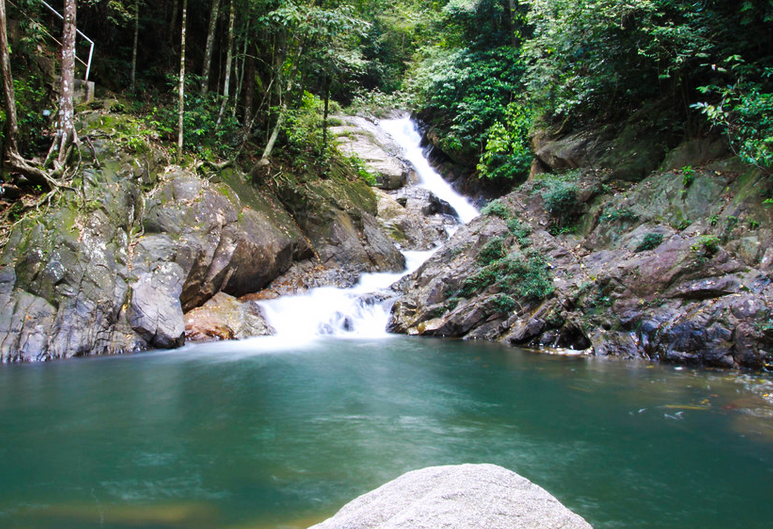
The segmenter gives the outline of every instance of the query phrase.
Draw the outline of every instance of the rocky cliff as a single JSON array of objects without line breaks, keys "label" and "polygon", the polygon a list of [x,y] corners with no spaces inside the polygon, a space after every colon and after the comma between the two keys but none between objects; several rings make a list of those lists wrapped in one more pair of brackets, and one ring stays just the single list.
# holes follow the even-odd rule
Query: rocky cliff
[{"label": "rocky cliff", "polygon": [[398,286],[402,294],[394,306],[390,326],[393,332],[496,340],[519,345],[556,348],[590,354],[648,358],[720,366],[764,367],[771,359],[773,348],[773,208],[769,205],[773,187],[769,176],[737,162],[717,138],[688,141],[667,153],[654,131],[647,142],[643,131],[633,145],[623,144],[620,135],[585,133],[537,139],[535,172],[520,188],[485,207],[482,216],[457,232],[444,249]]}]

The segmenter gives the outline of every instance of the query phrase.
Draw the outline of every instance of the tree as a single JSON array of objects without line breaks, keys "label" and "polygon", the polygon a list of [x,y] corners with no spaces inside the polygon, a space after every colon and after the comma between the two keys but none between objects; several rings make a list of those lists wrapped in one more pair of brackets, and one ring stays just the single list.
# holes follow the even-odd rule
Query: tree
[{"label": "tree", "polygon": [[73,99],[75,74],[76,9],[76,0],[64,0],[64,24],[61,55],[61,76],[57,132],[48,155],[45,165],[53,164],[55,173],[61,173],[74,145],[78,142],[74,122],[74,103]]},{"label": "tree", "polygon": [[207,37],[205,47],[205,51],[201,83],[201,95],[204,96],[208,91],[210,71],[214,45],[214,40],[220,4],[220,0],[212,0],[210,12],[210,16]]},{"label": "tree", "polygon": [[219,126],[221,122],[229,99],[232,67],[233,59],[234,37],[235,13],[235,0],[231,0],[230,9],[228,31],[228,43],[225,72],[223,86],[222,100],[217,119],[217,126]]},{"label": "tree", "polygon": [[179,164],[182,158],[183,144],[183,137],[185,98],[185,62],[186,40],[187,16],[187,0],[182,0],[181,46],[180,59],[178,94],[178,136],[176,162]]},{"label": "tree", "polygon": [[25,176],[32,185],[47,185],[47,176],[45,172],[25,159],[19,154],[17,141],[18,135],[18,121],[16,111],[16,104],[12,73],[10,65],[10,49],[7,34],[5,0],[0,0],[0,71],[2,75],[3,93],[3,100],[5,104],[5,120],[6,124],[5,139],[3,146],[2,161],[10,169]]}]

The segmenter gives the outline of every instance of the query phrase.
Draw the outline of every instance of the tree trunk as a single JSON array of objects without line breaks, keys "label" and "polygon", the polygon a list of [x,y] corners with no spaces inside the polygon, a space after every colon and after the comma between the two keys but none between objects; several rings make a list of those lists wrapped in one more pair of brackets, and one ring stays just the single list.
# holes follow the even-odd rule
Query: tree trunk
[{"label": "tree trunk", "polygon": [[211,11],[205,49],[204,63],[203,67],[201,85],[201,95],[204,96],[208,90],[211,65],[217,21],[219,13],[220,0],[212,0],[211,7]]},{"label": "tree trunk", "polygon": [[244,109],[244,119],[243,123],[246,128],[252,114],[252,110],[254,97],[254,93],[255,63],[254,59],[250,54],[245,57],[244,75],[246,79],[246,84],[244,87],[244,97],[243,101]]},{"label": "tree trunk", "polygon": [[[61,82],[60,87],[59,113],[56,137],[51,147],[46,162],[46,166],[53,161],[56,173],[62,170],[66,162],[73,144],[76,140],[74,121],[74,104],[73,100],[74,86],[75,59],[76,19],[76,0],[65,0],[64,7],[64,26],[62,44]],[[55,161],[53,155],[57,155]]]},{"label": "tree trunk", "polygon": [[173,39],[177,22],[179,7],[179,0],[173,0],[171,18],[169,26],[169,30],[167,34],[168,42],[171,49],[173,46]]},{"label": "tree trunk", "polygon": [[178,138],[176,162],[178,165],[182,159],[183,143],[184,109],[185,62],[186,36],[187,8],[187,0],[182,0],[181,44],[180,63],[178,95]]},{"label": "tree trunk", "polygon": [[[250,20],[248,17],[245,23],[244,34],[242,45],[242,50],[240,56],[241,64],[238,70],[238,79],[236,89],[234,95],[234,100],[232,108],[232,115],[234,118],[237,116],[238,104],[242,92],[247,60],[248,38],[250,26]],[[246,111],[245,116],[249,116],[249,111]],[[238,59],[236,64],[239,64]]]},{"label": "tree trunk", "polygon": [[12,74],[10,63],[10,57],[7,33],[6,21],[5,0],[0,0],[0,72],[2,76],[3,92],[6,116],[5,142],[0,160],[0,165],[7,165],[11,171],[24,175],[30,184],[48,186],[47,176],[45,172],[25,159],[19,154],[17,141],[18,133],[18,124]]},{"label": "tree trunk", "polygon": [[139,0],[135,0],[134,7],[134,33],[132,54],[131,73],[131,84],[130,88],[131,92],[135,92],[136,82],[136,70],[137,56],[138,44],[139,22]]},{"label": "tree trunk", "polygon": [[324,101],[323,122],[323,142],[322,140],[323,156],[327,151],[327,129],[329,110],[330,88],[330,83],[329,76],[325,75]]},{"label": "tree trunk", "polygon": [[5,136],[4,155],[9,152],[18,152],[17,140],[18,134],[18,122],[16,113],[15,98],[13,83],[12,73],[10,65],[10,57],[6,26],[6,21],[5,0],[0,0],[0,67],[2,74],[3,89],[6,117],[6,125]]},{"label": "tree trunk", "polygon": [[233,59],[234,36],[235,14],[235,1],[231,0],[228,31],[228,44],[225,71],[222,100],[216,125],[219,126],[225,111],[229,98],[231,70]]}]

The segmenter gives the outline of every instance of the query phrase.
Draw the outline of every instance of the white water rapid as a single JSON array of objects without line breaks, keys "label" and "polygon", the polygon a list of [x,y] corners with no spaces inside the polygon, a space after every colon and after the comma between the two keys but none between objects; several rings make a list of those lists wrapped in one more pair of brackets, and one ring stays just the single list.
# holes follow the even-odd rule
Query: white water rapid
[{"label": "white water rapid", "polygon": [[[395,293],[385,290],[402,277],[413,272],[433,254],[434,250],[426,251],[405,251],[407,271],[396,273],[379,273],[363,274],[357,285],[348,289],[326,287],[314,289],[303,295],[287,296],[260,302],[268,321],[277,331],[274,340],[285,346],[309,342],[320,336],[330,335],[340,337],[365,338],[383,338],[390,335],[385,331]],[[419,145],[421,138],[409,118],[395,120],[382,121],[380,125],[404,150],[405,158],[414,165],[420,180],[419,186],[426,188],[453,207],[464,224],[479,215],[477,209],[451,187],[427,162]]]}]

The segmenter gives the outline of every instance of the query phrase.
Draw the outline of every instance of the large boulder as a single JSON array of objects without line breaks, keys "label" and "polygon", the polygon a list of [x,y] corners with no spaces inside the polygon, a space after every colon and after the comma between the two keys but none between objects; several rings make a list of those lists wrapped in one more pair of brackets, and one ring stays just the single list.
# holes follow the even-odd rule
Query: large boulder
[{"label": "large boulder", "polygon": [[409,167],[401,157],[401,149],[391,137],[373,123],[365,118],[353,116],[336,116],[332,119],[340,121],[341,125],[331,127],[330,132],[336,139],[340,151],[347,156],[355,157],[361,161],[369,172],[375,176],[378,187],[385,189],[398,189],[406,184],[410,175]]},{"label": "large boulder", "polygon": [[202,306],[192,310],[185,315],[185,332],[186,338],[194,341],[203,341],[241,339],[259,336],[274,335],[275,331],[267,322],[260,306],[254,301],[247,300],[241,301],[223,292],[219,292]]},{"label": "large boulder", "polygon": [[410,472],[348,503],[333,517],[316,525],[311,529],[436,529],[445,527],[458,529],[593,529],[583,518],[569,510],[545,490],[510,470],[492,464],[467,464],[463,465],[431,467]]}]

